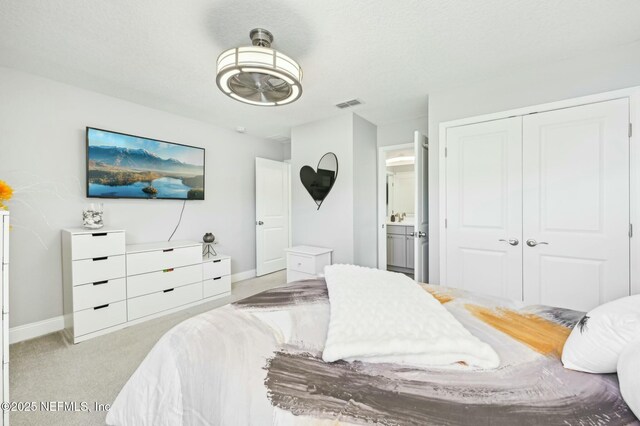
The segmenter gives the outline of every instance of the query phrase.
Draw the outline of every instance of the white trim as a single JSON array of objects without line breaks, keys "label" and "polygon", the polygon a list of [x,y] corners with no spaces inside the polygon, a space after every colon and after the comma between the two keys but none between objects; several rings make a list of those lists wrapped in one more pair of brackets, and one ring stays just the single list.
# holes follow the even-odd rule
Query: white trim
[{"label": "white trim", "polygon": [[[70,324],[70,318],[66,318],[62,315],[53,318],[26,324],[10,328],[9,333],[9,343],[11,344],[35,338],[63,330],[66,324]],[[229,292],[224,294],[203,299],[194,303],[177,307],[170,310],[160,312],[156,317],[162,316],[177,311],[193,306],[211,301],[224,296],[230,296]],[[256,277],[256,270],[253,269],[230,275],[232,283],[249,279]],[[94,337],[114,330],[114,328],[110,328],[92,333],[90,337]],[[118,328],[123,328],[143,321],[132,321],[115,327]],[[153,318],[151,316],[141,318],[147,320]],[[80,340],[85,340],[82,335]]]},{"label": "white trim", "polygon": [[65,317],[62,315],[48,319],[10,328],[9,333],[9,343],[11,344],[31,339],[59,331],[65,328]]},{"label": "white trim", "polygon": [[233,283],[257,277],[256,273],[256,269],[251,269],[253,270],[249,270],[237,273],[231,275],[231,282]]},{"label": "white trim", "polygon": [[[636,229],[640,229],[640,149],[635,149],[640,137],[640,86],[537,105],[439,123],[439,151],[438,155],[439,167],[439,229],[440,277],[439,284],[446,285],[447,281],[446,255],[447,251],[447,242],[445,225],[446,213],[446,161],[445,154],[447,129],[449,128],[529,114],[573,107],[588,104],[623,98],[629,98],[630,114],[629,120],[633,127],[633,133],[630,139],[630,220]],[[640,251],[640,233],[636,233],[630,242],[630,294],[640,294],[640,260],[637,255]]]},{"label": "white trim", "polygon": [[378,147],[377,159],[378,163],[377,174],[377,263],[378,269],[386,270],[387,266],[386,259],[387,259],[386,246],[386,224],[387,212],[385,203],[386,195],[386,191],[385,187],[387,170],[385,153],[389,151],[408,149],[414,149],[414,143],[406,143],[402,144]]}]

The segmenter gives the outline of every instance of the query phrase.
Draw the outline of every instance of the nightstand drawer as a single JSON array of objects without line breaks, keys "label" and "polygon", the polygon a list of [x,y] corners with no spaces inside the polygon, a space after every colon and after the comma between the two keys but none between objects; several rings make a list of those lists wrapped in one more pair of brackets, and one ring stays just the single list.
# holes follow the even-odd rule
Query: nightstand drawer
[{"label": "nightstand drawer", "polygon": [[230,259],[221,259],[219,260],[204,261],[203,266],[203,278],[208,279],[217,278],[223,276],[230,275]]},{"label": "nightstand drawer", "polygon": [[225,293],[231,293],[231,278],[228,274],[227,276],[220,277],[215,279],[208,279],[203,282],[203,294],[204,298],[210,297]]},{"label": "nightstand drawer", "polygon": [[315,258],[311,256],[305,256],[297,254],[288,253],[287,258],[287,268],[292,270],[306,273],[311,274],[315,274]]},{"label": "nightstand drawer", "polygon": [[127,271],[129,276],[134,275],[191,265],[202,264],[202,249],[200,245],[196,246],[178,248],[127,254]]},{"label": "nightstand drawer", "polygon": [[81,260],[72,261],[73,274],[73,286],[106,280],[125,277],[125,255],[118,255],[120,256],[99,257],[91,259]]},{"label": "nightstand drawer", "polygon": [[114,302],[122,301],[126,299],[126,293],[125,278],[118,278],[120,279],[107,280],[76,286],[73,289],[73,308],[74,312]]},{"label": "nightstand drawer", "polygon": [[71,235],[71,254],[72,260],[87,259],[92,258],[125,254],[125,232],[101,232],[97,231],[94,233]]},{"label": "nightstand drawer", "polygon": [[126,322],[126,301],[121,301],[114,303],[106,304],[80,311],[74,313],[74,335],[79,336],[114,326]]}]

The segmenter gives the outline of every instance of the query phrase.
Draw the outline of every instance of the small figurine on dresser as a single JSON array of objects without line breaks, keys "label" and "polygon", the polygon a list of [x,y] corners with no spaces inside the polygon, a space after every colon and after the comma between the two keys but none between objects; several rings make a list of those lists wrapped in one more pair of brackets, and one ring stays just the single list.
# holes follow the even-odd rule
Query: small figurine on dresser
[{"label": "small figurine on dresser", "polygon": [[215,243],[215,236],[211,233],[206,233],[203,237],[203,257],[206,258],[217,256],[217,254],[213,247]]}]

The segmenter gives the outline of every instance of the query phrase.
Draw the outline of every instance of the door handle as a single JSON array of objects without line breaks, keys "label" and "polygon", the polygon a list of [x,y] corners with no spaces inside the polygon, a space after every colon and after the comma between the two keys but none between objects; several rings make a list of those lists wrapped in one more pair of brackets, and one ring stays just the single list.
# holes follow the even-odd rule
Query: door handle
[{"label": "door handle", "polygon": [[532,239],[528,239],[526,242],[526,244],[530,247],[534,247],[538,245],[550,245],[548,244],[550,243],[541,241],[542,242],[537,242],[536,240]]},{"label": "door handle", "polygon": [[509,244],[513,246],[517,246],[519,244],[519,240],[516,238],[512,239],[507,239],[509,240],[503,239],[499,239],[498,241],[502,242],[506,242]]},{"label": "door handle", "polygon": [[258,225],[260,226],[264,224],[264,222],[262,221],[258,221],[257,224]]},{"label": "door handle", "polygon": [[417,236],[418,238],[422,238],[426,237],[426,233],[421,231],[418,231]]}]

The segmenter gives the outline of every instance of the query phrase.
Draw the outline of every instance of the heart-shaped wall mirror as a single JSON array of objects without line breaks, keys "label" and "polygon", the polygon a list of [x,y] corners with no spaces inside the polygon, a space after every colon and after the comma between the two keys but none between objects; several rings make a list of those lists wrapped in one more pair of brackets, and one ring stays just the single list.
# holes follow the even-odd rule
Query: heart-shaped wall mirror
[{"label": "heart-shaped wall mirror", "polygon": [[313,199],[317,206],[318,210],[334,185],[338,174],[338,159],[334,153],[329,152],[322,157],[318,163],[316,171],[310,166],[305,165],[300,170],[300,178],[302,183]]}]

